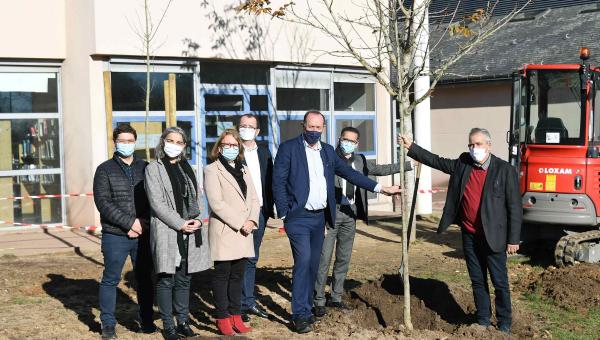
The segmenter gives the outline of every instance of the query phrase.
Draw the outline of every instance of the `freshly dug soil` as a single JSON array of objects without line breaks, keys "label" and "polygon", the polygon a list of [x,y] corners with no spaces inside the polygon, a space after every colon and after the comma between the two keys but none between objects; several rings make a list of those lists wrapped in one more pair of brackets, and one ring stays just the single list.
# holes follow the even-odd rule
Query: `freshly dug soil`
[{"label": "freshly dug soil", "polygon": [[[444,283],[433,279],[411,278],[411,317],[416,336],[421,331],[428,331],[456,338],[483,338],[502,339],[509,338],[505,334],[493,329],[487,329],[471,325],[475,322],[474,315],[474,306],[471,292],[461,288],[451,289]],[[320,329],[336,328],[340,330],[344,330],[347,336],[355,336],[369,329],[377,330],[379,335],[389,335],[406,334],[403,323],[404,308],[403,285],[398,275],[384,275],[378,280],[367,283],[349,292],[344,300],[350,302],[351,309],[347,311],[333,311],[318,324]],[[522,337],[532,337],[535,333],[533,329],[516,322],[513,328],[513,334]]]},{"label": "freshly dug soil", "polygon": [[540,293],[543,297],[551,299],[558,305],[568,308],[573,308],[579,310],[584,311],[590,308],[596,308],[600,307],[600,266],[592,264],[579,264],[577,265],[561,268],[550,267],[539,274],[531,273],[525,278],[524,283],[530,293]]}]

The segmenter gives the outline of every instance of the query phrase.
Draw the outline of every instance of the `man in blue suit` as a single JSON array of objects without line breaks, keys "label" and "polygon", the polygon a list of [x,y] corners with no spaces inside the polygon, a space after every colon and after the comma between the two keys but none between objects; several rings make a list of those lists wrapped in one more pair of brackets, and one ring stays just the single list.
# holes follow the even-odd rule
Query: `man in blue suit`
[{"label": "man in blue suit", "polygon": [[399,187],[384,187],[353,169],[337,156],[333,147],[320,141],[325,122],[323,114],[317,111],[310,111],[305,114],[303,122],[303,135],[280,144],[273,168],[273,196],[278,215],[284,220],[285,229],[290,241],[294,261],[292,285],[292,321],[294,330],[299,333],[306,333],[312,331],[312,324],[315,320],[311,310],[313,298],[312,294],[316,279],[324,237],[326,223],[333,227],[336,216],[335,187],[335,175],[340,176],[356,186],[367,190],[390,195],[400,193]]}]

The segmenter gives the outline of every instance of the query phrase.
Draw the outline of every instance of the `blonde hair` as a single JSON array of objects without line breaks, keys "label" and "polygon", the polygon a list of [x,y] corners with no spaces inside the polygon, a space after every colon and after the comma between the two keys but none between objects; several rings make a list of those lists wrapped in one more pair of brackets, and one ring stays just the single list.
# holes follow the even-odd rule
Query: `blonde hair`
[{"label": "blonde hair", "polygon": [[237,130],[235,129],[225,129],[221,134],[213,147],[209,156],[210,159],[214,161],[214,160],[218,159],[220,153],[219,150],[222,144],[222,140],[223,140],[225,136],[229,135],[233,136],[238,143],[239,153],[235,161],[242,161],[244,157],[244,150],[241,139]]}]

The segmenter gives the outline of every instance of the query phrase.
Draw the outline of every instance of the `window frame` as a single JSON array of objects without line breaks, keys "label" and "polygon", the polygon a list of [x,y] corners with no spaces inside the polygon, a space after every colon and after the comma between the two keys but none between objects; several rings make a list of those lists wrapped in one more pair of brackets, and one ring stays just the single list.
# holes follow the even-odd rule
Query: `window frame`
[{"label": "window frame", "polygon": [[[0,73],[55,73],[57,82],[56,101],[57,99],[57,112],[19,113],[4,113],[0,114],[0,120],[26,120],[49,119],[57,119],[59,132],[58,141],[60,150],[59,155],[59,168],[38,169],[0,170],[0,178],[33,175],[59,175],[60,182],[60,192],[55,194],[60,194],[61,198],[46,198],[49,199],[59,199],[61,203],[61,214],[59,222],[45,223],[40,223],[50,227],[63,225],[66,220],[66,199],[62,196],[66,191],[66,186],[64,172],[64,167],[65,161],[63,119],[62,90],[62,72],[60,64],[54,63],[42,63],[0,62]],[[0,230],[23,230],[28,228],[25,226],[14,226],[11,227],[0,226]]]}]

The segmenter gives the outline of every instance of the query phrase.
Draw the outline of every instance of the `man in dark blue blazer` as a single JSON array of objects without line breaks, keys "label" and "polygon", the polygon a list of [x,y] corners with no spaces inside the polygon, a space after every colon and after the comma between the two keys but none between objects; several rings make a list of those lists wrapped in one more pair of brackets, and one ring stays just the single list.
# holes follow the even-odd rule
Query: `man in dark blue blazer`
[{"label": "man in dark blue blazer", "polygon": [[305,114],[303,122],[303,135],[280,144],[273,168],[273,196],[278,215],[284,220],[285,229],[290,241],[294,261],[292,285],[292,320],[295,331],[299,333],[311,332],[314,318],[311,308],[313,298],[312,294],[317,274],[324,237],[326,223],[333,227],[336,216],[335,187],[335,175],[339,176],[360,188],[389,195],[400,193],[399,187],[384,187],[353,169],[335,153],[333,146],[320,142],[325,120],[323,114],[317,111],[310,111]]}]

